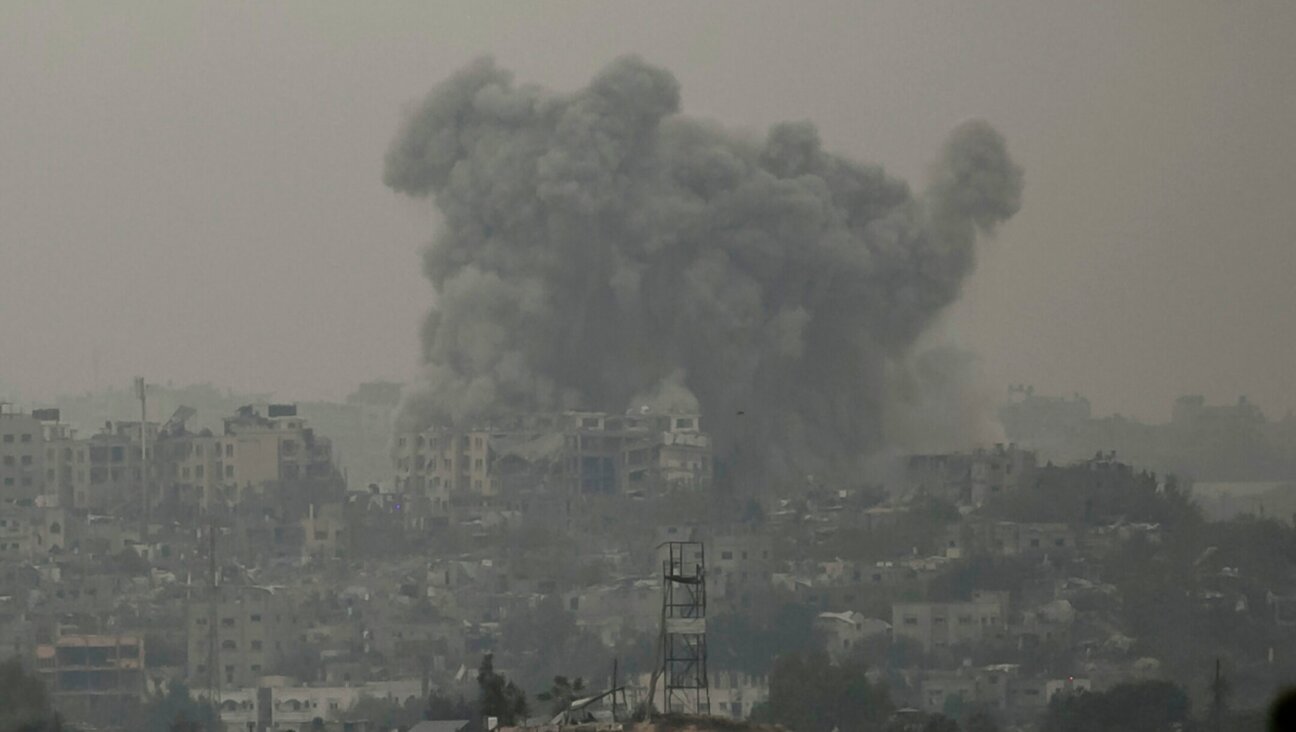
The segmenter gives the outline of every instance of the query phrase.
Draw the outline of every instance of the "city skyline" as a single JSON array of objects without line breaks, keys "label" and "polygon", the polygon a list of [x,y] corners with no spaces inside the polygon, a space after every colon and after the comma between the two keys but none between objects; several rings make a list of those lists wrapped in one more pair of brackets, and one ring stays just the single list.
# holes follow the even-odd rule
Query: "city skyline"
[{"label": "city skyline", "polygon": [[94,7],[6,6],[0,87],[11,101],[0,118],[9,133],[0,146],[0,240],[9,263],[0,292],[0,338],[7,346],[5,385],[30,401],[128,382],[132,375],[310,398],[340,398],[352,385],[378,377],[408,381],[417,374],[419,320],[436,298],[417,271],[434,215],[383,188],[381,158],[406,108],[455,68],[486,52],[519,71],[519,81],[575,90],[599,66],[628,51],[669,69],[681,80],[684,112],[762,134],[771,123],[808,118],[819,127],[826,149],[881,164],[920,187],[932,153],[951,126],[981,115],[1001,129],[1027,175],[1022,211],[980,255],[978,267],[927,342],[954,343],[977,354],[984,383],[996,393],[1013,383],[1034,383],[1041,393],[1085,393],[1097,411],[1163,420],[1177,394],[1200,392],[1216,403],[1247,395],[1275,418],[1296,406],[1295,346],[1283,322],[1292,309],[1293,225],[1281,203],[1293,193],[1291,150],[1279,120],[1292,117],[1292,65],[1282,29],[1292,9],[1277,4],[1159,9],[1111,3],[1080,7],[868,6],[789,10],[766,4],[655,12],[629,6],[573,6],[560,12],[500,5],[435,9],[403,5],[375,15],[340,6],[302,16],[291,7],[150,6],[150,12],[118,13]]}]

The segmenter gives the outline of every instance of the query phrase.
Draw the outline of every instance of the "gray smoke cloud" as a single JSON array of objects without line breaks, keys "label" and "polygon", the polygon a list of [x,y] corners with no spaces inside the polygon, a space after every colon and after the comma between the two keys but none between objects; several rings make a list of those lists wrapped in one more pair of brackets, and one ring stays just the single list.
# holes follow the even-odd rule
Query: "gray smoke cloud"
[{"label": "gray smoke cloud", "polygon": [[520,84],[490,59],[477,60],[439,85],[411,113],[386,155],[386,185],[413,197],[432,196],[444,220],[424,255],[424,270],[438,297],[421,332],[426,378],[403,409],[403,428],[471,424],[514,411],[638,408],[645,399],[700,406],[721,456],[750,474],[779,478],[842,475],[858,470],[886,441],[888,386],[925,329],[956,297],[974,265],[976,241],[1019,210],[1023,174],[1008,156],[1003,138],[984,121],[970,121],[954,129],[933,168],[931,185],[920,195],[881,169],[824,152],[814,125],[802,122],[776,125],[762,141],[681,114],[679,85],[671,73],[630,56],[612,62],[581,90],[566,95]]}]

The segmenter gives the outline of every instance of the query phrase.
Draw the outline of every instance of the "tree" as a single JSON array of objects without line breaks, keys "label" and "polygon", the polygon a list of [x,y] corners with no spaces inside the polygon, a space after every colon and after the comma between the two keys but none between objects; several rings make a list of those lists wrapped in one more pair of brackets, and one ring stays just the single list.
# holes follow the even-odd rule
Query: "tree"
[{"label": "tree", "polygon": [[141,732],[198,732],[218,729],[218,714],[212,706],[204,701],[200,702],[192,698],[189,688],[181,682],[173,681],[166,686],[165,690],[150,697],[142,707],[138,721],[131,726]]},{"label": "tree", "polygon": [[485,654],[479,667],[477,679],[479,687],[479,703],[482,717],[496,717],[501,726],[512,726],[524,721],[528,711],[525,693],[513,683],[493,669],[493,654]]},{"label": "tree", "polygon": [[342,721],[347,722],[367,721],[380,729],[394,729],[409,728],[420,721],[421,712],[419,703],[403,704],[391,699],[383,699],[370,696],[363,696],[354,705],[339,716]]},{"label": "tree", "polygon": [[979,708],[972,711],[967,717],[964,722],[964,726],[967,732],[999,732],[999,727],[993,715],[987,710],[983,708]]},{"label": "tree", "polygon": [[583,679],[578,677],[573,681],[564,676],[554,676],[552,687],[547,691],[537,695],[537,700],[551,702],[551,712],[556,715],[567,709],[573,700],[579,698],[580,693],[584,691],[585,687]]},{"label": "tree", "polygon": [[423,715],[424,720],[448,720],[475,719],[478,711],[466,700],[461,696],[453,699],[434,690],[429,694]]},{"label": "tree", "polygon": [[814,630],[815,609],[799,603],[787,603],[779,607],[768,624],[755,624],[747,614],[723,614],[708,622],[708,647],[711,657],[727,668],[753,673],[765,673],[779,656],[806,651],[821,645]]},{"label": "tree", "polygon": [[558,671],[590,677],[604,670],[604,661],[611,655],[598,636],[577,624],[575,615],[567,609],[558,595],[546,595],[533,607],[520,608],[508,614],[501,624],[502,647],[501,658],[506,659],[514,680],[524,688],[544,688]]},{"label": "tree", "polygon": [[1120,684],[1105,692],[1086,692],[1058,695],[1051,700],[1041,732],[1156,732],[1173,729],[1188,722],[1190,701],[1182,688],[1165,680]]},{"label": "tree", "polygon": [[53,711],[49,697],[43,681],[33,674],[27,673],[18,659],[14,658],[0,664],[0,729],[4,732],[62,732],[66,730],[59,715]]},{"label": "tree", "polygon": [[832,665],[823,650],[784,655],[775,662],[771,676],[769,700],[753,714],[753,720],[781,724],[798,732],[829,732],[835,728],[859,730],[880,729],[894,708],[885,687],[871,683],[866,676],[866,667],[861,663],[849,661],[839,666]]},{"label": "tree", "polygon": [[926,721],[923,727],[923,732],[959,732],[959,727],[956,721],[942,714],[935,714]]}]

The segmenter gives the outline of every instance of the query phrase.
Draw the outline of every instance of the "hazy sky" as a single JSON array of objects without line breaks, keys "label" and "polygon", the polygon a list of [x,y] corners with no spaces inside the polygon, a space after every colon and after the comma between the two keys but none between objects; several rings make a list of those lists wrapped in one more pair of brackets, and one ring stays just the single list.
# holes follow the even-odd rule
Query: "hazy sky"
[{"label": "hazy sky", "polygon": [[415,371],[418,324],[434,297],[420,274],[418,252],[436,226],[429,204],[402,199],[381,184],[382,157],[406,105],[477,54],[493,54],[521,79],[560,89],[575,89],[613,57],[632,52],[671,69],[681,82],[685,112],[760,132],[778,120],[815,121],[828,149],[884,165],[918,185],[949,129],[968,116],[985,116],[1003,132],[1027,179],[1023,210],[983,252],[980,267],[937,335],[979,352],[985,377],[997,387],[1025,381],[1043,392],[1085,392],[1098,409],[1163,419],[1175,394],[1193,392],[1221,402],[1245,393],[1278,417],[1296,401],[1296,3],[1023,2],[673,3],[0,3],[0,383],[29,401],[94,386],[128,385],[131,375],[276,392],[284,399],[343,395],[361,380],[410,377]]}]

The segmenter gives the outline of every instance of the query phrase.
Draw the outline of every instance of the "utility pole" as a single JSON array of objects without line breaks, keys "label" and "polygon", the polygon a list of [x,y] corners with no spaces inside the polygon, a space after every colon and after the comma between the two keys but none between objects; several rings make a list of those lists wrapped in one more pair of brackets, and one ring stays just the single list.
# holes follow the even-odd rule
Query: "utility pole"
[{"label": "utility pole", "polygon": [[149,545],[150,519],[149,467],[148,435],[146,409],[146,385],[143,377],[135,377],[135,388],[140,405],[141,478],[142,490],[142,523],[141,537],[147,552]]},{"label": "utility pole", "polygon": [[618,721],[617,708],[618,671],[619,659],[614,657],[613,661],[611,685],[612,701],[612,718],[614,722]]},{"label": "utility pole", "polygon": [[1210,713],[1211,724],[1213,732],[1223,732],[1227,705],[1228,683],[1222,674],[1220,658],[1215,659],[1214,677],[1210,688],[1212,701]]},{"label": "utility pole", "polygon": [[219,709],[220,674],[217,624],[218,616],[219,587],[217,569],[217,537],[215,519],[210,519],[208,526],[209,535],[208,560],[208,583],[207,662],[207,691],[208,701],[214,708]]}]

